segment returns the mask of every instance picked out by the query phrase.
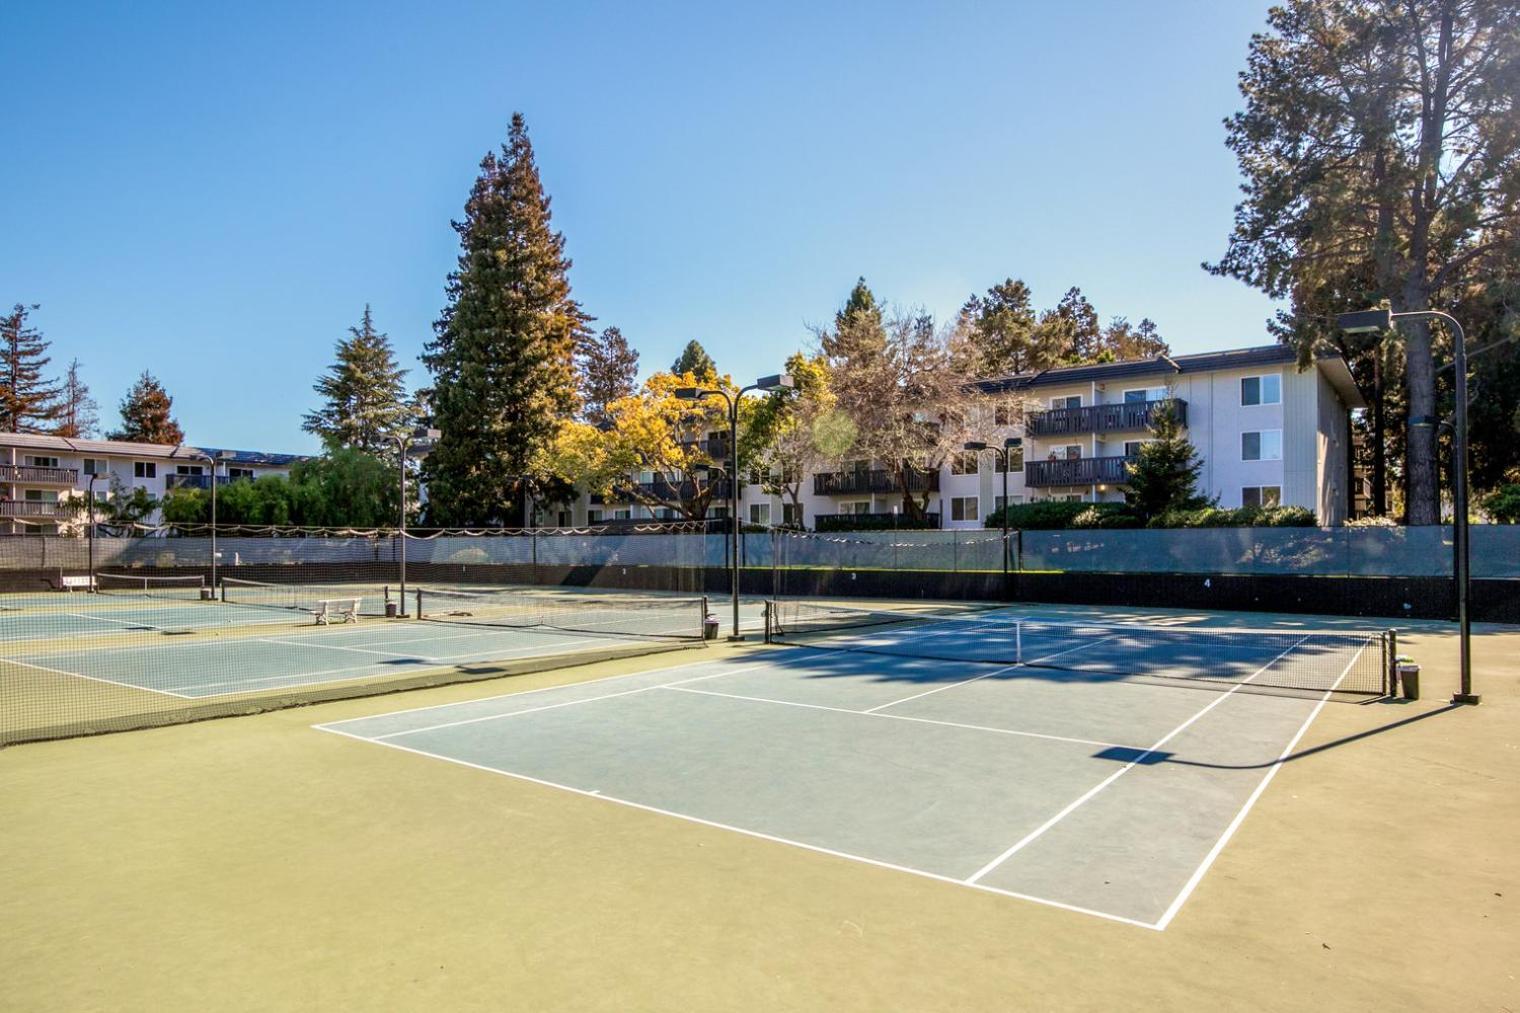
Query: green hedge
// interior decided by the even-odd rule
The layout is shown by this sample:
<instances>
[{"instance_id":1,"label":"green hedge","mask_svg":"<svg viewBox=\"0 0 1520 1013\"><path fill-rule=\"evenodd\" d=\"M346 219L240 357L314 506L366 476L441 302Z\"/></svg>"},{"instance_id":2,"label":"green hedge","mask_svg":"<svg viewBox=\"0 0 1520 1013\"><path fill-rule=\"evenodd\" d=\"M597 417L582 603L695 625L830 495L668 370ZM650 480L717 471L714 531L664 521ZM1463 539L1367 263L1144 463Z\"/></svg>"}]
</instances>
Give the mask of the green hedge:
<instances>
[{"instance_id":1,"label":"green hedge","mask_svg":"<svg viewBox=\"0 0 1520 1013\"><path fill-rule=\"evenodd\" d=\"M1520 483L1501 486L1482 500L1483 509L1498 523L1513 524L1520 523Z\"/></svg>"},{"instance_id":2,"label":"green hedge","mask_svg":"<svg viewBox=\"0 0 1520 1013\"><path fill-rule=\"evenodd\" d=\"M1124 503L1078 503L1054 501L1035 502L1007 507L1008 527L1025 530L1138 528L1279 527L1313 527L1318 523L1313 511L1302 507L1245 507L1233 509L1210 507L1195 510L1169 511L1146 521ZM995 511L985 519L987 527L1001 527L1003 516Z\"/></svg>"},{"instance_id":3,"label":"green hedge","mask_svg":"<svg viewBox=\"0 0 1520 1013\"><path fill-rule=\"evenodd\" d=\"M827 532L896 530L933 530L939 527L938 523L927 520L915 520L905 515L899 516L895 521L889 516L867 514L865 515L842 515L819 517L815 519L815 530L820 533Z\"/></svg>"}]
</instances>

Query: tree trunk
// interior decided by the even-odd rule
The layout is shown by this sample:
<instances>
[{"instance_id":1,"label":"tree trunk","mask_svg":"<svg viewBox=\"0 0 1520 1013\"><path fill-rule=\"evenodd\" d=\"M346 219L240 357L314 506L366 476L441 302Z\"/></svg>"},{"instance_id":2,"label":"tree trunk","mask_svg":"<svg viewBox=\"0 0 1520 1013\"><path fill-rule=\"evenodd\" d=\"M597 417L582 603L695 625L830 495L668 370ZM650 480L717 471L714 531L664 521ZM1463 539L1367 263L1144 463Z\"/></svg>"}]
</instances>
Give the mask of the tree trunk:
<instances>
[{"instance_id":1,"label":"tree trunk","mask_svg":"<svg viewBox=\"0 0 1520 1013\"><path fill-rule=\"evenodd\" d=\"M1440 520L1437 480L1436 435L1435 372L1431 344L1431 330L1427 319L1408 320L1401 328L1406 347L1406 384L1408 404L1408 419L1406 431L1405 489L1406 523L1413 526L1438 524ZM1408 298L1410 286L1406 290L1406 305L1423 309L1425 301Z\"/></svg>"},{"instance_id":2,"label":"tree trunk","mask_svg":"<svg viewBox=\"0 0 1520 1013\"><path fill-rule=\"evenodd\" d=\"M1374 351L1374 384L1372 462L1372 495L1371 512L1376 516L1385 516L1387 511L1386 428L1384 405L1385 388L1382 363L1384 351L1381 342Z\"/></svg>"}]
</instances>

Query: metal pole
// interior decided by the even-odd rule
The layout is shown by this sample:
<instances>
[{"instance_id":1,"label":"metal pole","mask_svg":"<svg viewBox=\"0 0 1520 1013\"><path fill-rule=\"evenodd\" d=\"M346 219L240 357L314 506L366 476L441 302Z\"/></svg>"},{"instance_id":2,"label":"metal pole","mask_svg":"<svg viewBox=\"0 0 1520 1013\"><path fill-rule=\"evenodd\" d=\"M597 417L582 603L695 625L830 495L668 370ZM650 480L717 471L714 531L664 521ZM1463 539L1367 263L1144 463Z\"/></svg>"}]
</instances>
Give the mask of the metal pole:
<instances>
[{"instance_id":1,"label":"metal pole","mask_svg":"<svg viewBox=\"0 0 1520 1013\"><path fill-rule=\"evenodd\" d=\"M737 408L738 398L729 396L725 390L724 397L728 402L730 430L730 482L729 499L730 503L731 585L732 621L730 641L738 641L743 639L740 629L739 581L740 577L739 560L739 518L738 487Z\"/></svg>"},{"instance_id":2,"label":"metal pole","mask_svg":"<svg viewBox=\"0 0 1520 1013\"><path fill-rule=\"evenodd\" d=\"M91 474L88 479L87 486L87 512L88 570L89 586L91 591L95 591L95 498L93 494L93 488L97 475Z\"/></svg>"},{"instance_id":3,"label":"metal pole","mask_svg":"<svg viewBox=\"0 0 1520 1013\"><path fill-rule=\"evenodd\" d=\"M1481 698L1472 692L1471 677L1469 596L1470 569L1468 511L1467 439L1468 394L1465 336L1461 326L1452 316L1439 314L1454 330L1454 353L1455 389L1453 506L1454 566L1458 608L1460 692L1453 697L1453 703L1478 704Z\"/></svg>"},{"instance_id":4,"label":"metal pole","mask_svg":"<svg viewBox=\"0 0 1520 1013\"><path fill-rule=\"evenodd\" d=\"M1010 469L1010 449L1006 447L1001 450L1003 467L1002 474L1002 503L1001 518L1003 554L1003 565L1004 587L1006 593L1007 578L1009 571L1009 512L1008 489L1008 473Z\"/></svg>"},{"instance_id":5,"label":"metal pole","mask_svg":"<svg viewBox=\"0 0 1520 1013\"><path fill-rule=\"evenodd\" d=\"M213 456L211 464L211 585L214 597L218 584L218 553L217 530L218 513L217 508L218 499L217 462Z\"/></svg>"},{"instance_id":6,"label":"metal pole","mask_svg":"<svg viewBox=\"0 0 1520 1013\"><path fill-rule=\"evenodd\" d=\"M400 505L398 521L399 541L399 617L403 618L407 616L406 574L406 476L405 471L406 453L409 442L405 437L395 437L398 448Z\"/></svg>"}]
</instances>

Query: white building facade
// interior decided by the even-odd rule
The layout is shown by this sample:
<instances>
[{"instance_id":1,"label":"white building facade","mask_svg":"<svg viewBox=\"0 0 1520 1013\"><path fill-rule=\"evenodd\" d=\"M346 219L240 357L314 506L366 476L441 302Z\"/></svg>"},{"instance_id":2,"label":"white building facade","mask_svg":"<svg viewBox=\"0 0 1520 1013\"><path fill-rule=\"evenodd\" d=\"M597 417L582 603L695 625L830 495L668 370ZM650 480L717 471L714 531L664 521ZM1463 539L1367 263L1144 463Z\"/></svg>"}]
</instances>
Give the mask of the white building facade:
<instances>
[{"instance_id":1,"label":"white building facade","mask_svg":"<svg viewBox=\"0 0 1520 1013\"><path fill-rule=\"evenodd\" d=\"M1010 453L1007 498L1014 504L1050 500L1122 503L1125 462L1149 436L1150 419L1162 403L1171 403L1201 459L1200 491L1227 507L1283 505L1309 508L1322 525L1338 525L1348 516L1353 492L1349 411L1366 405L1343 359L1329 355L1299 370L1293 350L1279 344L1227 351L1058 368L979 383L997 409L983 442L1000 448L1007 437L1021 437L1024 445ZM769 492L751 476L741 487L739 512L745 523L817 527L821 518L866 514L875 525L888 526L903 497L893 475L878 462L850 461L801 478L799 501ZM1004 483L1000 453L990 450L953 455L937 469L909 476L915 495L925 497L932 527L978 529L1001 506ZM570 509L541 513L538 523L580 525L622 520L678 520L677 515L633 503L582 496ZM719 479L709 517L727 516L727 488Z\"/></svg>"},{"instance_id":2,"label":"white building facade","mask_svg":"<svg viewBox=\"0 0 1520 1013\"><path fill-rule=\"evenodd\" d=\"M171 490L184 487L210 488L214 460L219 483L287 474L300 455L223 450L182 445L165 445L25 434L0 434L0 534L52 534L72 522L68 510L62 507L71 499L92 494L101 502L142 489L159 501Z\"/></svg>"}]
</instances>

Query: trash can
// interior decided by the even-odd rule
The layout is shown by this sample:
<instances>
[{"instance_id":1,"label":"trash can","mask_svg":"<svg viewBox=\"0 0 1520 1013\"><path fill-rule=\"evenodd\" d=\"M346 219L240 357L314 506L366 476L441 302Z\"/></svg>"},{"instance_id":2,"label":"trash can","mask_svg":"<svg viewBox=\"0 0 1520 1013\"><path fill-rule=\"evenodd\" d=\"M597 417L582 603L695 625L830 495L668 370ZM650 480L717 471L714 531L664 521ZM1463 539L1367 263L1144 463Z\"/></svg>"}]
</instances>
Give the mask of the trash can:
<instances>
[{"instance_id":1,"label":"trash can","mask_svg":"<svg viewBox=\"0 0 1520 1013\"><path fill-rule=\"evenodd\" d=\"M210 587L202 587L200 590L200 598L204 601L210 601L215 600L216 596L215 589Z\"/></svg>"},{"instance_id":2,"label":"trash can","mask_svg":"<svg viewBox=\"0 0 1520 1013\"><path fill-rule=\"evenodd\" d=\"M386 618L393 619L397 617L398 613L398 602L394 601L387 601L385 604L385 614Z\"/></svg>"},{"instance_id":3,"label":"trash can","mask_svg":"<svg viewBox=\"0 0 1520 1013\"><path fill-rule=\"evenodd\" d=\"M1407 700L1418 700L1420 696L1420 667L1416 664L1406 661L1400 661L1397 666L1398 677L1402 688L1402 695Z\"/></svg>"},{"instance_id":4,"label":"trash can","mask_svg":"<svg viewBox=\"0 0 1520 1013\"><path fill-rule=\"evenodd\" d=\"M719 621L715 615L709 614L704 617L703 629L704 639L709 640L717 640L719 629Z\"/></svg>"}]
</instances>

